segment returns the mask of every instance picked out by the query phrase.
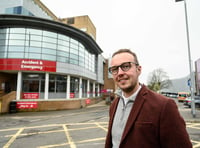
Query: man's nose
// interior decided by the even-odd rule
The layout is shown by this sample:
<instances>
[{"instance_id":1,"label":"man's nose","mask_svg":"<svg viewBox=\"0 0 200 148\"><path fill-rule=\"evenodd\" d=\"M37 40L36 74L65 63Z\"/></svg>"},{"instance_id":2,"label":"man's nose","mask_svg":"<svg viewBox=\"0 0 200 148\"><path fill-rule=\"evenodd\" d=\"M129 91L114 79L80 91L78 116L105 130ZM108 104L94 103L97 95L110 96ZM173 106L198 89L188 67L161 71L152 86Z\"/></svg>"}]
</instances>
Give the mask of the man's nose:
<instances>
[{"instance_id":1,"label":"man's nose","mask_svg":"<svg viewBox=\"0 0 200 148\"><path fill-rule=\"evenodd\" d=\"M124 72L121 68L120 66L118 69L118 75L123 74L124 74Z\"/></svg>"}]
</instances>

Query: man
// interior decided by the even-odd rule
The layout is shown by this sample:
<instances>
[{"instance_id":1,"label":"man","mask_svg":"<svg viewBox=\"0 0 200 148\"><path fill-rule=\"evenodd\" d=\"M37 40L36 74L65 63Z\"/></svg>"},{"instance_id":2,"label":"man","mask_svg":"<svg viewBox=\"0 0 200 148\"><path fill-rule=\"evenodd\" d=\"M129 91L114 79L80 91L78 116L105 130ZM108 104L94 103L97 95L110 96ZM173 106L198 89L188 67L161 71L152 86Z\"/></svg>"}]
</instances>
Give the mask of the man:
<instances>
[{"instance_id":1,"label":"man","mask_svg":"<svg viewBox=\"0 0 200 148\"><path fill-rule=\"evenodd\" d=\"M150 90L144 85L140 84L138 79L141 73L142 68L139 64L137 57L135 53L128 49L121 49L114 53L111 60L111 66L108 71L113 75L113 78L117 86L120 88L117 92L118 97L114 100L110 107L110 111L109 113L110 117L107 136L105 146L105 148L193 148L191 143L187 132L185 123L179 112L175 103L172 99L163 96Z\"/></svg>"}]
</instances>

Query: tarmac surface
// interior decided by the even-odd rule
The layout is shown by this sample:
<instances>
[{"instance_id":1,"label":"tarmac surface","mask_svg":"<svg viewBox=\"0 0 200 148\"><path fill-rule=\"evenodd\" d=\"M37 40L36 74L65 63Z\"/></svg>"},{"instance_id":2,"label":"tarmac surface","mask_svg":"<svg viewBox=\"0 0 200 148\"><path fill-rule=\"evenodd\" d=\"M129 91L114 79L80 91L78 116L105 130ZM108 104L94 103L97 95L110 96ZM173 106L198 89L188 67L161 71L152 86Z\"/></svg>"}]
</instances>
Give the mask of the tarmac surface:
<instances>
[{"instance_id":1,"label":"tarmac surface","mask_svg":"<svg viewBox=\"0 0 200 148\"><path fill-rule=\"evenodd\" d=\"M109 105L106 105L106 101L102 101L98 103L85 108L73 110L52 111L42 112L26 112L10 114L0 115L0 147L5 148L57 148L103 148L104 146L105 138L107 133ZM191 112L191 108L184 107L182 103L176 102L178 106L180 113L184 119L186 123L187 129L194 148L200 148L200 109L196 109L195 115L196 117L194 118Z\"/></svg>"},{"instance_id":2,"label":"tarmac surface","mask_svg":"<svg viewBox=\"0 0 200 148\"><path fill-rule=\"evenodd\" d=\"M182 116L186 122L199 122L200 124L200 108L195 108L195 114L192 113L192 109L190 108L186 108L188 107L183 106L183 103L177 103L178 107L179 107L179 111Z\"/></svg>"}]
</instances>

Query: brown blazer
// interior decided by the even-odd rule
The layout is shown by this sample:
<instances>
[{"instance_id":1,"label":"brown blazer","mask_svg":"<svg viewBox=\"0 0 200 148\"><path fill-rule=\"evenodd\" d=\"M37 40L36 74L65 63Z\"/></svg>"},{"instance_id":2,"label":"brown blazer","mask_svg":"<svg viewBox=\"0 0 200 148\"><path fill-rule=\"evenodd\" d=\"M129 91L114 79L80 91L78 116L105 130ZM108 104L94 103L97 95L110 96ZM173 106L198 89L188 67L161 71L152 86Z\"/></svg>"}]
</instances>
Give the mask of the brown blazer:
<instances>
[{"instance_id":1,"label":"brown blazer","mask_svg":"<svg viewBox=\"0 0 200 148\"><path fill-rule=\"evenodd\" d=\"M193 148L187 132L185 123L179 112L175 102L171 99L156 93L150 90L145 86L143 85L140 91L137 96L132 109L128 118L120 144L120 148L133 148L131 147L138 148ZM105 148L112 148L112 138L111 134L112 124L117 106L119 99L120 98L116 98L113 102L110 107L110 113L109 111L110 118L108 127L108 131L105 146Z\"/></svg>"}]
</instances>

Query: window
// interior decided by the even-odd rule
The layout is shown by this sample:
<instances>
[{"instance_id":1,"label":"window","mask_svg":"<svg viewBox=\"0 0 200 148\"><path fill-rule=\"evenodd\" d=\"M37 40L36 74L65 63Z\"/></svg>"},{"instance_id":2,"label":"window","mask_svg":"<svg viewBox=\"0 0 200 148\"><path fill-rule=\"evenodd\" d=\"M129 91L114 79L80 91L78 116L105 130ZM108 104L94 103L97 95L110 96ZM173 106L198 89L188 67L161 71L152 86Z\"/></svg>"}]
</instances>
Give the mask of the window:
<instances>
[{"instance_id":1,"label":"window","mask_svg":"<svg viewBox=\"0 0 200 148\"><path fill-rule=\"evenodd\" d=\"M53 55L42 54L42 58L43 60L56 61L56 57L57 56Z\"/></svg>"},{"instance_id":2,"label":"window","mask_svg":"<svg viewBox=\"0 0 200 148\"><path fill-rule=\"evenodd\" d=\"M40 91L41 83L42 75L44 78L44 74L39 74L34 73L30 74L23 74L23 78L22 89L23 92L38 92ZM43 82L44 84L44 81Z\"/></svg>"},{"instance_id":3,"label":"window","mask_svg":"<svg viewBox=\"0 0 200 148\"><path fill-rule=\"evenodd\" d=\"M8 52L22 52L23 54L24 50L24 46L9 46L8 50L10 51Z\"/></svg>"},{"instance_id":4,"label":"window","mask_svg":"<svg viewBox=\"0 0 200 148\"><path fill-rule=\"evenodd\" d=\"M74 97L78 97L79 91L79 78L73 77L71 77L70 80L70 93L73 94Z\"/></svg>"},{"instance_id":5,"label":"window","mask_svg":"<svg viewBox=\"0 0 200 148\"><path fill-rule=\"evenodd\" d=\"M67 24L74 24L74 17L70 18L67 19Z\"/></svg>"},{"instance_id":6,"label":"window","mask_svg":"<svg viewBox=\"0 0 200 148\"><path fill-rule=\"evenodd\" d=\"M84 80L83 78L82 83L82 93L83 97L87 97L87 80Z\"/></svg>"},{"instance_id":7,"label":"window","mask_svg":"<svg viewBox=\"0 0 200 148\"><path fill-rule=\"evenodd\" d=\"M55 50L56 53L56 44L49 43L43 42L42 43L42 47L47 48L51 48Z\"/></svg>"},{"instance_id":8,"label":"window","mask_svg":"<svg viewBox=\"0 0 200 148\"><path fill-rule=\"evenodd\" d=\"M24 54L22 53L18 53L14 52L10 53L12 52L8 53L8 58L23 58L24 56Z\"/></svg>"},{"instance_id":9,"label":"window","mask_svg":"<svg viewBox=\"0 0 200 148\"><path fill-rule=\"evenodd\" d=\"M66 76L62 76L60 75L55 78L57 78L56 81L56 92L66 92L67 81L67 77Z\"/></svg>"},{"instance_id":10,"label":"window","mask_svg":"<svg viewBox=\"0 0 200 148\"><path fill-rule=\"evenodd\" d=\"M10 28L10 33L18 33L25 34L25 28Z\"/></svg>"},{"instance_id":11,"label":"window","mask_svg":"<svg viewBox=\"0 0 200 148\"><path fill-rule=\"evenodd\" d=\"M25 34L10 34L9 39L14 39L21 40L25 40Z\"/></svg>"},{"instance_id":12,"label":"window","mask_svg":"<svg viewBox=\"0 0 200 148\"><path fill-rule=\"evenodd\" d=\"M66 92L67 80L66 81L67 77L66 76L58 75L50 75L49 80L49 92Z\"/></svg>"}]
</instances>

